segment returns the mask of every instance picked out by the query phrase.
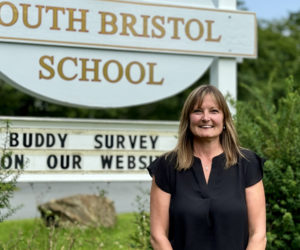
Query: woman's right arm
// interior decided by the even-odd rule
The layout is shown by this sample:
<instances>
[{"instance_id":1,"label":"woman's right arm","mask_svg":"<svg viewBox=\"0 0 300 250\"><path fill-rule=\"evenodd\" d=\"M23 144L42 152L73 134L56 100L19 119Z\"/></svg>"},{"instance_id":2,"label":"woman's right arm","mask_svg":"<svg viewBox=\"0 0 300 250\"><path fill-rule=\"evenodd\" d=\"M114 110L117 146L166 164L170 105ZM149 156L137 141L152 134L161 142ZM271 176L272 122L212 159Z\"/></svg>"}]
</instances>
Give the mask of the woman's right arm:
<instances>
[{"instance_id":1,"label":"woman's right arm","mask_svg":"<svg viewBox=\"0 0 300 250\"><path fill-rule=\"evenodd\" d=\"M154 250L172 250L172 247L168 239L169 223L169 211L170 201L171 195L168 193L163 191L159 188L155 182L155 178L153 175L150 198L150 219L151 243Z\"/></svg>"}]
</instances>

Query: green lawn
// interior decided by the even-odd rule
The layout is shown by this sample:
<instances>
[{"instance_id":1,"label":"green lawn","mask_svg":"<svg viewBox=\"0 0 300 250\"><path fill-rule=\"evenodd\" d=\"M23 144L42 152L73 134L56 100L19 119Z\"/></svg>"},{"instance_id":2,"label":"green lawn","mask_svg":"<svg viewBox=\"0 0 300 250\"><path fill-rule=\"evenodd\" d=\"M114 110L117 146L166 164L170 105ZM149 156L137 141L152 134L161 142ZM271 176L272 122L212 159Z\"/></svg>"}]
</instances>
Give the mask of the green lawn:
<instances>
[{"instance_id":1,"label":"green lawn","mask_svg":"<svg viewBox=\"0 0 300 250\"><path fill-rule=\"evenodd\" d=\"M63 249L86 249L90 250L97 249L109 250L120 249L132 249L130 241L130 235L132 235L135 230L136 225L134 223L134 214L130 213L131 214L118 214L118 222L114 228L71 228L67 229L55 228L47 228L40 219L23 220L13 221L6 221L0 224L0 249L36 249L40 250Z\"/></svg>"}]
</instances>

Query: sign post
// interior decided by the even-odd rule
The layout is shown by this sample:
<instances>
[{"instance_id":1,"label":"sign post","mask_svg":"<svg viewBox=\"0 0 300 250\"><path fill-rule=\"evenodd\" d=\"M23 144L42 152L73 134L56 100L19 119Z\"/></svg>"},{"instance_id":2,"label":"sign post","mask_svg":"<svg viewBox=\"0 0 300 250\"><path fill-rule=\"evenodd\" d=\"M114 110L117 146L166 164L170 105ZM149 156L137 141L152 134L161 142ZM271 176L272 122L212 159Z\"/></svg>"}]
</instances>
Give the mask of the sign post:
<instances>
[{"instance_id":1,"label":"sign post","mask_svg":"<svg viewBox=\"0 0 300 250\"><path fill-rule=\"evenodd\" d=\"M225 96L229 94L232 99L237 100L237 63L236 58L215 58L210 68L210 83L218 88ZM218 8L236 10L236 0L214 0ZM230 105L231 112L236 112Z\"/></svg>"}]
</instances>

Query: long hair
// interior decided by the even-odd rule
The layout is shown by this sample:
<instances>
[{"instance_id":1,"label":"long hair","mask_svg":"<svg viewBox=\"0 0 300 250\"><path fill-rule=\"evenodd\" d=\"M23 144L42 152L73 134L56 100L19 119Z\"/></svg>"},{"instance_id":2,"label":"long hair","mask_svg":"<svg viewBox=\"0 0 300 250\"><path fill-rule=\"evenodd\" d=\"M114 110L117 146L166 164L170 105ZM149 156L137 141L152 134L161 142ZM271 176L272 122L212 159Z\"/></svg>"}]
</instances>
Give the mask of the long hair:
<instances>
[{"instance_id":1,"label":"long hair","mask_svg":"<svg viewBox=\"0 0 300 250\"><path fill-rule=\"evenodd\" d=\"M232 117L225 99L221 92L215 87L211 85L201 85L190 93L185 102L183 108L181 112L178 136L178 140L177 145L172 152L175 152L177 156L177 160L176 167L179 170L184 170L189 169L193 162L193 135L190 129L190 115L196 105L201 106L204 98L207 94L209 94L214 97L216 102L218 106L222 111L224 116L224 129L220 136L220 142L225 154L226 158L226 169L233 165L237 163L239 156L243 156L241 151L235 127L233 122Z\"/></svg>"}]
</instances>

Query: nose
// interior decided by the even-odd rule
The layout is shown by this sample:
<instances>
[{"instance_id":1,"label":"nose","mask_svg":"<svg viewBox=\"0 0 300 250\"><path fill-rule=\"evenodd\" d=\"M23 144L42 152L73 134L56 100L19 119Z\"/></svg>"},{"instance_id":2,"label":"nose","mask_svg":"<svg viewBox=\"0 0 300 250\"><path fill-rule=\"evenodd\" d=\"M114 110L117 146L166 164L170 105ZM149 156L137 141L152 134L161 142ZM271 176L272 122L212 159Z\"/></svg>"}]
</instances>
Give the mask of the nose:
<instances>
[{"instance_id":1,"label":"nose","mask_svg":"<svg viewBox=\"0 0 300 250\"><path fill-rule=\"evenodd\" d=\"M206 111L204 111L201 118L202 121L205 122L209 121L210 119L209 113Z\"/></svg>"}]
</instances>

